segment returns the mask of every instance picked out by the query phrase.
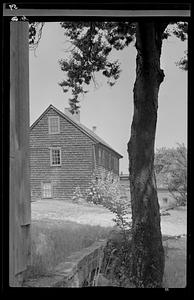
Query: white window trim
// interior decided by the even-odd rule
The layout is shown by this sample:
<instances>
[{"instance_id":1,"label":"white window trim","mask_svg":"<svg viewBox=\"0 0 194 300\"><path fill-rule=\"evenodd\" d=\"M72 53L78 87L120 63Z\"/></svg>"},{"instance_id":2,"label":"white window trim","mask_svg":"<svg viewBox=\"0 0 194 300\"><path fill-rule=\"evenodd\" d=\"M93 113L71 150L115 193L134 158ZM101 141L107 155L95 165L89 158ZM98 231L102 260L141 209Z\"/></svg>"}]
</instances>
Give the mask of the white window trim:
<instances>
[{"instance_id":1,"label":"white window trim","mask_svg":"<svg viewBox=\"0 0 194 300\"><path fill-rule=\"evenodd\" d=\"M62 162L61 155L61 147L49 147L50 151L50 166L53 167L61 166ZM52 164L52 150L60 150L60 164Z\"/></svg>"},{"instance_id":2,"label":"white window trim","mask_svg":"<svg viewBox=\"0 0 194 300\"><path fill-rule=\"evenodd\" d=\"M51 181L42 181L41 184L41 198L44 199L52 199L53 197L53 185ZM43 189L43 185L46 184L47 183L51 184L51 197L44 197Z\"/></svg>"},{"instance_id":3,"label":"white window trim","mask_svg":"<svg viewBox=\"0 0 194 300\"><path fill-rule=\"evenodd\" d=\"M48 130L49 134L59 134L60 132L60 121L59 116L49 116L48 119ZM56 132L51 132L51 128L50 123L51 125L51 119L57 119L58 121L58 131Z\"/></svg>"}]
</instances>

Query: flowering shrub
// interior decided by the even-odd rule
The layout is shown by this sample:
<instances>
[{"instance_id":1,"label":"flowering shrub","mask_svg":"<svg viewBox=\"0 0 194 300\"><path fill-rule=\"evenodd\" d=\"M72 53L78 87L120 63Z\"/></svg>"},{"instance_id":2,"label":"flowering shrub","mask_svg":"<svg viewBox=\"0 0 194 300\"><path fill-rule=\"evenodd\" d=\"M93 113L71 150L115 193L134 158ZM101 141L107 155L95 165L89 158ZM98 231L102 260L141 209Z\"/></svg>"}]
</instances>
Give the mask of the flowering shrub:
<instances>
[{"instance_id":1,"label":"flowering shrub","mask_svg":"<svg viewBox=\"0 0 194 300\"><path fill-rule=\"evenodd\" d=\"M103 169L96 169L93 174L91 179L91 183L89 188L86 193L86 197L87 201L95 204L99 204L105 207L115 215L115 217L113 220L120 229L125 232L131 228L131 223L129 218L130 210L130 204L129 200L125 197L121 197L121 186L119 181L119 177L115 175L111 172L108 172Z\"/></svg>"},{"instance_id":2,"label":"flowering shrub","mask_svg":"<svg viewBox=\"0 0 194 300\"><path fill-rule=\"evenodd\" d=\"M78 203L84 198L84 197L79 186L78 185L75 189L75 192L74 190L72 198L73 202Z\"/></svg>"},{"instance_id":3,"label":"flowering shrub","mask_svg":"<svg viewBox=\"0 0 194 300\"><path fill-rule=\"evenodd\" d=\"M117 180L110 171L108 174L105 170L101 169L95 169L94 173L92 174L91 183L89 188L86 193L87 193L87 201L96 204L102 204L103 206L103 202L114 195L118 194L117 181Z\"/></svg>"}]
</instances>

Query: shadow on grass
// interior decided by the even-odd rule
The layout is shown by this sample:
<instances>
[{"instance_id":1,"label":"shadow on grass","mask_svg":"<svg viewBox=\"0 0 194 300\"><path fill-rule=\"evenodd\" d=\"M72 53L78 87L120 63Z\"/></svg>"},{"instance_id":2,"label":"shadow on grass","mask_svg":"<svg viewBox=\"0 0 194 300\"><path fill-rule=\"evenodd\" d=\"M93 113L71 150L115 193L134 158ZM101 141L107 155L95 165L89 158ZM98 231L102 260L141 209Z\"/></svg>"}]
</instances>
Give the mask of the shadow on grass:
<instances>
[{"instance_id":1,"label":"shadow on grass","mask_svg":"<svg viewBox=\"0 0 194 300\"><path fill-rule=\"evenodd\" d=\"M175 235L175 237L165 237L163 240L164 247L165 253L165 265L164 276L163 280L164 288L185 288L186 286L186 237L178 237L178 239Z\"/></svg>"}]
</instances>

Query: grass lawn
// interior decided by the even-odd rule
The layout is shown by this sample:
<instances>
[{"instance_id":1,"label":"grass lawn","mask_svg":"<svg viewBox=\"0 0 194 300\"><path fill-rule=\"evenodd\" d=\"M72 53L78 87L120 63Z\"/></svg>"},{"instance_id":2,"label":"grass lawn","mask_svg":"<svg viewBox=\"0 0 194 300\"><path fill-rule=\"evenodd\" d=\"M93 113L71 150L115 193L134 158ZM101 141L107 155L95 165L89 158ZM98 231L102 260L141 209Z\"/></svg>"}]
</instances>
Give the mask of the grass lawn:
<instances>
[{"instance_id":1,"label":"grass lawn","mask_svg":"<svg viewBox=\"0 0 194 300\"><path fill-rule=\"evenodd\" d=\"M112 219L113 215L108 211L102 207L98 207L95 205L81 205L60 201L41 201L37 202L33 202L31 206L32 221L31 232L32 243L31 244L31 263L26 274L26 279L34 278L51 274L55 266L59 263L63 261L74 252L89 246L97 240L107 238L114 225Z\"/></svg>"},{"instance_id":2,"label":"grass lawn","mask_svg":"<svg viewBox=\"0 0 194 300\"><path fill-rule=\"evenodd\" d=\"M31 206L32 214L32 264L27 273L27 278L38 277L47 274L60 262L73 252L88 246L98 239L107 238L114 225L112 219L114 215L104 208L100 206L84 204L80 205L61 201L46 200L42 201L33 202ZM166 255L165 267L164 284L165 288L185 287L186 283L185 275L186 273L186 208L180 208L168 211L170 215L161 216L161 228L164 239L164 244ZM185 236L177 239L173 236L184 235Z\"/></svg>"},{"instance_id":3,"label":"grass lawn","mask_svg":"<svg viewBox=\"0 0 194 300\"><path fill-rule=\"evenodd\" d=\"M164 248L166 253L165 262L164 283L164 287L167 288L185 288L186 286L186 237L184 236L185 237L177 238L169 238L168 236L168 239L164 241Z\"/></svg>"},{"instance_id":4,"label":"grass lawn","mask_svg":"<svg viewBox=\"0 0 194 300\"><path fill-rule=\"evenodd\" d=\"M102 206L97 206L93 204L84 204L80 205L65 201L49 200L42 201L32 202L31 208L32 212L32 219L37 221L42 220L49 220L51 225L57 222L61 223L65 221L70 221L75 222L80 224L99 225L105 227L115 226L112 220L114 215Z\"/></svg>"}]
</instances>

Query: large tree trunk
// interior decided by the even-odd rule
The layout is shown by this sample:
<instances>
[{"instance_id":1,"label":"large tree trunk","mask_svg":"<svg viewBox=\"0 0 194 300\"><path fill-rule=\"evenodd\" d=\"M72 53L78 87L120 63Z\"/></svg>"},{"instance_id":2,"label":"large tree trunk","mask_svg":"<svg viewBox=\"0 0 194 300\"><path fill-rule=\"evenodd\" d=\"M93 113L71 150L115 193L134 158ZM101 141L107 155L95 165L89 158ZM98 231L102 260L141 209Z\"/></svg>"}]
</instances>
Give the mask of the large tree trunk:
<instances>
[{"instance_id":1,"label":"large tree trunk","mask_svg":"<svg viewBox=\"0 0 194 300\"><path fill-rule=\"evenodd\" d=\"M162 42L161 35L167 25L147 21L149 22L141 22L137 23L136 40L137 57L136 80L134 87L134 114L131 129L131 137L128 145L129 163L130 185L132 212L132 264L131 268L133 281L136 287L161 287L164 269L164 254L160 224L160 216L154 168L154 150L158 102L158 94L160 85L164 78L164 74L160 67L160 58Z\"/></svg>"}]
</instances>

